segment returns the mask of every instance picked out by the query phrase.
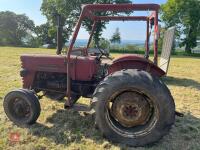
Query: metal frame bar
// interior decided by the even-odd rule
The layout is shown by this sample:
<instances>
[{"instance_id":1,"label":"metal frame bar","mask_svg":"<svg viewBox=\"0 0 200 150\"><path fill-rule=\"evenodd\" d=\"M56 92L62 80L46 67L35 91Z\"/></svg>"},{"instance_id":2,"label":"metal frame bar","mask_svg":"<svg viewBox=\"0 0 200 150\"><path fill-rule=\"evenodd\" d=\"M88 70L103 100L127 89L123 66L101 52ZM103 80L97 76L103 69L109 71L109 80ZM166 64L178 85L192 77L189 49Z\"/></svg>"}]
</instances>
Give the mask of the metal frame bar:
<instances>
[{"instance_id":1,"label":"metal frame bar","mask_svg":"<svg viewBox=\"0 0 200 150\"><path fill-rule=\"evenodd\" d=\"M158 11L160 7L158 4L154 4L150 3L151 4L93 4L83 5L83 11L89 11L93 12L104 11L114 11L121 12L134 11L132 10L137 11L147 11L145 10L154 11Z\"/></svg>"},{"instance_id":2,"label":"metal frame bar","mask_svg":"<svg viewBox=\"0 0 200 150\"><path fill-rule=\"evenodd\" d=\"M76 25L75 31L74 32L72 38L67 54L67 89L66 94L67 92L68 101L65 102L69 103L65 105L72 106L71 97L71 84L70 71L71 73L70 69L71 65L70 67L71 60L70 62L71 58L70 60L71 52L72 50L77 37L79 31L81 26L82 21L84 17L83 16L84 12L83 11Z\"/></svg>"},{"instance_id":3,"label":"metal frame bar","mask_svg":"<svg viewBox=\"0 0 200 150\"><path fill-rule=\"evenodd\" d=\"M149 56L149 37L150 39L149 32L149 18L146 23L147 24L146 37L146 44L145 42L146 46L146 52L145 56L148 60Z\"/></svg>"},{"instance_id":4,"label":"metal frame bar","mask_svg":"<svg viewBox=\"0 0 200 150\"><path fill-rule=\"evenodd\" d=\"M148 17L142 16L98 16L97 18L97 15L94 19L98 21L102 20L103 21L111 21L109 20L116 21L144 21L148 20Z\"/></svg>"},{"instance_id":5,"label":"metal frame bar","mask_svg":"<svg viewBox=\"0 0 200 150\"><path fill-rule=\"evenodd\" d=\"M158 11L155 12L154 21L154 64L157 65L158 63L158 33L159 35L158 31L159 33L158 28Z\"/></svg>"},{"instance_id":6,"label":"metal frame bar","mask_svg":"<svg viewBox=\"0 0 200 150\"><path fill-rule=\"evenodd\" d=\"M84 18L88 18L94 21L94 22L87 47L88 48L95 30L96 24L96 22L102 20L107 21L111 20L115 21L121 21L119 20L126 21L147 21L147 31L146 36L147 34L146 45L146 52L148 55L149 51L149 43L148 45L149 39L149 20L153 18L154 18L154 33L155 31L154 38L154 62L157 66L157 60L158 54L157 56L158 48L158 36L157 38L158 32L158 11L160 7L159 5L155 4L90 4L83 6L83 9L79 19L75 28L75 30L68 50L67 57L67 73L68 71L67 78L67 93L69 106L71 106L72 105L71 100L71 88L70 69L70 56L79 31L81 26L81 24ZM139 11L153 11L153 12L150 17L142 16L96 16L95 17L94 12L100 12L103 11L113 11L120 12Z\"/></svg>"}]
</instances>

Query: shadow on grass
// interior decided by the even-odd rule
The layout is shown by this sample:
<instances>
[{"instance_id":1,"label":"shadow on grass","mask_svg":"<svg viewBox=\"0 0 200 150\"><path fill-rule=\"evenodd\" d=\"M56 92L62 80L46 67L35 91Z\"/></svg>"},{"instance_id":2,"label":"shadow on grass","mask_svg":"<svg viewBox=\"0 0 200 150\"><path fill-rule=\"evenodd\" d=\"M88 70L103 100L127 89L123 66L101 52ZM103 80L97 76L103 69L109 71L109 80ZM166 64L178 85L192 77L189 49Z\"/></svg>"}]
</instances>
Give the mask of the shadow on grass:
<instances>
[{"instance_id":1,"label":"shadow on grass","mask_svg":"<svg viewBox=\"0 0 200 150\"><path fill-rule=\"evenodd\" d=\"M191 79L181 78L177 78L169 76L167 77L162 78L162 80L168 85L182 86L185 87L192 87L197 89L200 90L200 83L196 81Z\"/></svg>"},{"instance_id":2,"label":"shadow on grass","mask_svg":"<svg viewBox=\"0 0 200 150\"><path fill-rule=\"evenodd\" d=\"M73 143L85 144L84 140L88 140L89 139L93 141L97 144L102 145L105 141L101 134L100 134L99 130L95 129L94 120L94 115L83 115L78 112L74 110L57 110L52 116L48 117L45 124L38 123L30 127L30 133L34 135L40 137L45 137L49 139L56 144L61 144L65 146L69 146L72 142ZM177 117L175 124L169 134L167 135L157 143L143 147L142 149L184 149L189 146L189 148L194 149L200 147L200 143L198 141L200 138L200 119L188 113L182 118ZM190 79L179 78L171 77L163 78L164 82L169 85L173 85L187 87L192 87L200 90L200 83L194 80ZM126 149L127 147L123 145L114 144L122 149ZM109 143L108 147L112 145Z\"/></svg>"},{"instance_id":3,"label":"shadow on grass","mask_svg":"<svg viewBox=\"0 0 200 150\"><path fill-rule=\"evenodd\" d=\"M48 126L44 124L37 123L30 128L30 132L34 135L36 136L49 138L55 142L57 144L62 144L66 146L73 142L79 143L80 142L84 139L88 139L88 138L93 140L100 144L103 143L103 139L99 132L95 129L94 120L94 116L92 115L84 115L79 113L79 112L72 110L56 110L58 111L48 118L47 119L46 123L51 125L49 126Z\"/></svg>"},{"instance_id":4,"label":"shadow on grass","mask_svg":"<svg viewBox=\"0 0 200 150\"><path fill-rule=\"evenodd\" d=\"M200 140L200 118L198 118L187 112L182 112L184 113L184 117L176 117L176 121L169 135L168 135L162 139L160 143L164 146L166 142L170 148L181 149L199 149L200 147L199 138Z\"/></svg>"},{"instance_id":5,"label":"shadow on grass","mask_svg":"<svg viewBox=\"0 0 200 150\"><path fill-rule=\"evenodd\" d=\"M93 140L97 144L101 145L105 142L99 131L95 129L94 122L94 115L89 115L83 116L79 113L75 111L71 110L59 110L45 121L53 125L50 127L44 124L37 123L30 128L30 132L34 135L40 137L45 137L51 140L57 144L61 144L65 146L69 146L73 142L77 143L84 144L84 140L89 139ZM190 114L187 114L182 118L177 117L175 124L169 134L162 139L156 143L143 147L143 149L159 149L184 148L190 144L190 148L200 147L200 143L198 141L200 138L200 119L195 117ZM127 149L127 147L123 145L115 144L115 145L120 147L120 149ZM106 146L111 147L111 143L110 143Z\"/></svg>"}]
</instances>

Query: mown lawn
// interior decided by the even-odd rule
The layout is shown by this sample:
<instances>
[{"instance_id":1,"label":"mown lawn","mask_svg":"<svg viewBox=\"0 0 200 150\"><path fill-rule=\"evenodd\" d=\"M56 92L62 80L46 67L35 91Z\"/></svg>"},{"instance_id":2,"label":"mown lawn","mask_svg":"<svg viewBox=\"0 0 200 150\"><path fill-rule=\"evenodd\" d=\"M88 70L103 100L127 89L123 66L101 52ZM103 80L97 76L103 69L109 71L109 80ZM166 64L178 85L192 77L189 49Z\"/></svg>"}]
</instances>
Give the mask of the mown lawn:
<instances>
[{"instance_id":1,"label":"mown lawn","mask_svg":"<svg viewBox=\"0 0 200 150\"><path fill-rule=\"evenodd\" d=\"M104 139L98 131L94 127L94 121L92 115L85 115L72 110L63 110L63 102L59 102L51 101L44 97L41 102L42 111L37 123L28 129L24 128L20 128L12 124L7 118L4 113L2 104L4 95L10 90L21 87L21 80L19 75L20 65L19 56L23 53L54 53L54 50L41 49L11 48L6 47L4 48L0 48L0 149L18 149L22 150L33 149L39 150L52 149L75 149L79 150L110 149L116 150L121 149L136 149L124 146L124 145L113 144ZM170 89L175 101L177 110L185 114L183 118L176 117L176 122L171 131L171 132L160 141L151 146L136 148L140 150L144 150L177 149L183 150L192 149L200 149L200 58L185 57L177 56L179 57L174 56L171 60L168 77L163 79ZM20 133L20 142L14 143L9 141L9 137L11 133ZM81 99L81 102L86 103L86 100Z\"/></svg>"}]
</instances>

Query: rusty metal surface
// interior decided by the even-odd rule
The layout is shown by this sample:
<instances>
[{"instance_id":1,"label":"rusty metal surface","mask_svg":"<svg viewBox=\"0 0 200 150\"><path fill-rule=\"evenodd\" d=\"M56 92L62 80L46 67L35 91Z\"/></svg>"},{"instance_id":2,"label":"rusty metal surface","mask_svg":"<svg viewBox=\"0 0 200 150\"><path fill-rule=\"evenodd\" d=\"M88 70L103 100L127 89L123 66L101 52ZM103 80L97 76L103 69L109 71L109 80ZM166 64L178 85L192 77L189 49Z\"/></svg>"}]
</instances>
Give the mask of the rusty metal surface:
<instances>
[{"instance_id":1,"label":"rusty metal surface","mask_svg":"<svg viewBox=\"0 0 200 150\"><path fill-rule=\"evenodd\" d=\"M154 64L157 65L158 61L158 40L159 36L158 21L158 11L156 11L152 14L154 14Z\"/></svg>"},{"instance_id":2,"label":"rusty metal surface","mask_svg":"<svg viewBox=\"0 0 200 150\"><path fill-rule=\"evenodd\" d=\"M67 64L67 72L70 72L71 70L70 56L75 42L79 31L81 26L81 24L84 18L88 18L94 21L95 21L95 18L101 19L100 17L102 17L102 19L117 20L118 19L123 20L123 18L119 16L118 17L108 16L107 17L101 16L96 17L94 14L95 12L110 11L120 12L135 11L154 11L153 15L155 22L155 28L154 26L155 31L155 35L157 35L158 29L158 11L160 7L159 5L155 4L89 4L84 6L82 12L78 21L74 32L72 38L68 51L67 56L67 60L69 60ZM158 40L156 36L154 38L154 64L157 65L157 50ZM71 89L70 78L71 80L70 74L68 74L67 79L67 91L68 99L70 100ZM124 17L124 19L129 20L138 20L144 19L147 21L149 19L146 19L148 17L141 18L141 16L139 17ZM92 36L93 32L90 37ZM94 31L94 27L93 30Z\"/></svg>"},{"instance_id":3,"label":"rusty metal surface","mask_svg":"<svg viewBox=\"0 0 200 150\"><path fill-rule=\"evenodd\" d=\"M25 88L29 88L32 86L35 75L37 71L46 72L64 73L68 74L67 69L67 62L66 56L50 55L22 55L21 58L22 64L22 68L26 69L28 71L27 75L23 78L23 87ZM87 56L88 57L70 55L72 56L70 57L71 63L71 68L69 73L72 80L89 81L91 81L93 77L97 72L98 65L96 61L95 57L91 57Z\"/></svg>"},{"instance_id":4,"label":"rusty metal surface","mask_svg":"<svg viewBox=\"0 0 200 150\"><path fill-rule=\"evenodd\" d=\"M123 69L138 69L146 71L150 73L159 77L166 75L164 74L166 73L151 61L145 58L143 57L145 56L134 54L130 54L128 55L123 55L120 57L114 60L112 64L110 65L108 69L108 73L110 74L114 72L119 71Z\"/></svg>"},{"instance_id":5,"label":"rusty metal surface","mask_svg":"<svg viewBox=\"0 0 200 150\"><path fill-rule=\"evenodd\" d=\"M149 27L149 22L151 21L147 20L146 25L147 23L146 35L145 48L146 46L145 57L147 60L149 57L149 42L150 38Z\"/></svg>"},{"instance_id":6,"label":"rusty metal surface","mask_svg":"<svg viewBox=\"0 0 200 150\"><path fill-rule=\"evenodd\" d=\"M94 20L98 21L102 21L100 20L105 21L111 21L109 20L116 21L147 21L148 19L148 17L142 16L97 16L99 17L95 16Z\"/></svg>"},{"instance_id":7,"label":"rusty metal surface","mask_svg":"<svg viewBox=\"0 0 200 150\"><path fill-rule=\"evenodd\" d=\"M91 12L106 11L114 11L118 12L131 11L147 11L145 10L154 11L158 11L160 7L158 4L154 4L150 3L152 4L91 4L85 5L83 6L83 10L84 12L88 12L93 11Z\"/></svg>"},{"instance_id":8,"label":"rusty metal surface","mask_svg":"<svg viewBox=\"0 0 200 150\"><path fill-rule=\"evenodd\" d=\"M116 120L122 125L125 127L132 127L140 125L144 125L148 121L150 114L150 106L147 100L141 94L134 92L125 92L117 97L114 101L112 105L111 112Z\"/></svg>"},{"instance_id":9,"label":"rusty metal surface","mask_svg":"<svg viewBox=\"0 0 200 150\"><path fill-rule=\"evenodd\" d=\"M23 77L24 84L24 88L30 88L33 83L34 77L37 71L56 72L67 73L67 89L66 94L68 97L70 104L71 94L71 79L75 80L88 81L92 80L95 74L97 74L98 70L100 64L96 60L96 58L88 55L88 49L79 50L79 48L75 53L79 56L73 56L73 50L74 44L77 38L78 33L80 29L82 21L86 18L90 19L94 22L92 30L87 47L88 47L90 43L95 30L95 25L97 21L120 20L129 21L127 20L134 21L147 21L147 39L146 48L147 54L149 50L148 45L149 38L148 40L149 30L149 20L154 18L155 24L155 35L158 34L158 11L160 6L156 4L92 4L94 5L89 4L84 6L81 14L76 26L68 49L67 56L61 56L63 55L55 56L29 55L24 55L21 57L22 63L22 68L28 69L30 71L26 77ZM110 72L118 71L120 69L135 69L133 68L147 70L156 74L162 77L163 71L156 67L157 63L157 37L155 36L154 41L154 65L152 62L148 61L144 58L133 56L125 56L113 61L109 68ZM113 11L117 12L138 11L146 11L144 10L153 11L152 16L94 16L95 12L100 11Z\"/></svg>"}]
</instances>

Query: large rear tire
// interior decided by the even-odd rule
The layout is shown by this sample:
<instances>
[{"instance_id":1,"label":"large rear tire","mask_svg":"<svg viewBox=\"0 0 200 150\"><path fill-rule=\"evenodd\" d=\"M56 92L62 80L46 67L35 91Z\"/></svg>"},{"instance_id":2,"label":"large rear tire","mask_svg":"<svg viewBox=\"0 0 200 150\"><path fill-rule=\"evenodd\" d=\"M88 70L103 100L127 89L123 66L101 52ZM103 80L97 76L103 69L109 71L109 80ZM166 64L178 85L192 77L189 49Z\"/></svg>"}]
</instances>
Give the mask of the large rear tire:
<instances>
[{"instance_id":1,"label":"large rear tire","mask_svg":"<svg viewBox=\"0 0 200 150\"><path fill-rule=\"evenodd\" d=\"M95 109L96 113L96 123L102 134L110 140L114 142L125 144L132 146L143 146L147 144L153 143L157 141L161 138L168 133L175 120L175 106L174 101L166 85L161 82L157 77L151 76L148 72L132 69L115 72L111 75L110 75L103 80L97 87L94 93L93 98L93 105Z\"/></svg>"},{"instance_id":2,"label":"large rear tire","mask_svg":"<svg viewBox=\"0 0 200 150\"><path fill-rule=\"evenodd\" d=\"M21 127L26 127L26 126L34 124L38 118L40 114L41 108L40 109L40 104L37 97L34 94L34 93L28 90L24 89L18 89L20 90L15 90L10 92L5 96L3 104L4 108L4 110L7 116L12 122Z\"/></svg>"}]
</instances>

